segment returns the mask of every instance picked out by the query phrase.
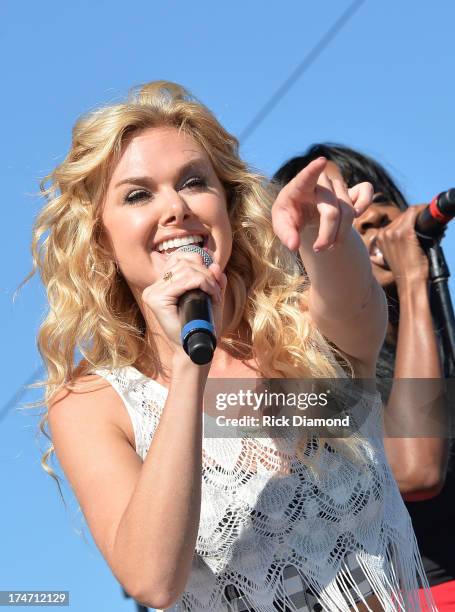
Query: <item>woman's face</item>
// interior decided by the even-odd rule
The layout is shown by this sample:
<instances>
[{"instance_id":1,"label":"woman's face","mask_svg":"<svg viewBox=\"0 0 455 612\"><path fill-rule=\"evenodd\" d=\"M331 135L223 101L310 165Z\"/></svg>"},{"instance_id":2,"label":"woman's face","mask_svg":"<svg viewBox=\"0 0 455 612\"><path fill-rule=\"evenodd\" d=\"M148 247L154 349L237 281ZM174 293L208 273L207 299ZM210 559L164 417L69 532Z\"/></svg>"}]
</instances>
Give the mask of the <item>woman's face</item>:
<instances>
[{"instance_id":1,"label":"woman's face","mask_svg":"<svg viewBox=\"0 0 455 612\"><path fill-rule=\"evenodd\" d=\"M164 264L172 251L193 236L203 240L203 244L223 270L230 257L232 246L232 234L227 209L226 195L207 154L193 138L171 127L148 128L133 135L127 143L109 181L102 212L102 223L112 244L115 258L123 275L131 288L141 292L163 275ZM164 243L175 238L177 243Z\"/></svg>"},{"instance_id":2,"label":"woman's face","mask_svg":"<svg viewBox=\"0 0 455 612\"><path fill-rule=\"evenodd\" d=\"M373 197L373 202L367 210L358 218L354 219L353 225L360 235L368 250L374 276L381 285L384 288L395 283L394 275L385 262L382 254L379 249L375 245L375 238L380 228L390 224L395 219L403 213L394 202L388 201L384 195L380 192L376 192ZM329 161L327 164L327 174L332 177L338 178L342 178L339 168L334 162Z\"/></svg>"}]
</instances>

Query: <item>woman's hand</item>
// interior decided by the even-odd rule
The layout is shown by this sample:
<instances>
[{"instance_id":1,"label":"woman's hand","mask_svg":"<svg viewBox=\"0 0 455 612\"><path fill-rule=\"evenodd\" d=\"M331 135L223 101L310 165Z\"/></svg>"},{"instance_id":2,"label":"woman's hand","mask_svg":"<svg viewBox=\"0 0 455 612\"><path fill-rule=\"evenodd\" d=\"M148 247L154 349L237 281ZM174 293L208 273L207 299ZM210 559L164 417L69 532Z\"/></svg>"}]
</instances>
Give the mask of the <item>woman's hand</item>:
<instances>
[{"instance_id":1,"label":"woman's hand","mask_svg":"<svg viewBox=\"0 0 455 612\"><path fill-rule=\"evenodd\" d=\"M360 216L372 202L373 188L370 183L361 183L349 189L341 179L337 178L330 179L325 170L327 160L322 157L311 162L285 186L281 190L272 208L272 221L274 232L285 246L294 251L300 247L301 234L306 228L313 227L319 228L317 239L313 245L314 252L327 250L342 242L352 226L354 218Z\"/></svg>"},{"instance_id":2,"label":"woman's hand","mask_svg":"<svg viewBox=\"0 0 455 612\"><path fill-rule=\"evenodd\" d=\"M427 205L423 204L410 207L385 227L379 228L375 240L376 244L381 251L387 264L393 273L398 290L406 282L417 282L429 280L429 264L428 259L420 244L415 232L415 225L417 216Z\"/></svg>"},{"instance_id":3,"label":"woman's hand","mask_svg":"<svg viewBox=\"0 0 455 612\"><path fill-rule=\"evenodd\" d=\"M177 304L181 295L192 289L200 289L208 294L212 299L212 311L216 335L221 334L222 316L227 279L218 264L214 263L207 268L203 263L201 255L193 253L176 250L170 256L163 271L162 277L143 291L142 296L143 303L151 309L168 339L177 348L181 349L181 323L178 313ZM172 273L171 278L164 280L166 273Z\"/></svg>"}]
</instances>

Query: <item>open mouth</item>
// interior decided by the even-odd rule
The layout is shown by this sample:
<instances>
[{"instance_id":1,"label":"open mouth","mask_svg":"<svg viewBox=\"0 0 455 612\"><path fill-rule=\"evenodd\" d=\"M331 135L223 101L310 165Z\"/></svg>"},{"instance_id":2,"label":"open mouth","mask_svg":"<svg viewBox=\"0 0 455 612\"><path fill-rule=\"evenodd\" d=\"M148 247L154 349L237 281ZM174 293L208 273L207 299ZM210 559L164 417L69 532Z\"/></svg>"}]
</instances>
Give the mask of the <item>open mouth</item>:
<instances>
[{"instance_id":1,"label":"open mouth","mask_svg":"<svg viewBox=\"0 0 455 612\"><path fill-rule=\"evenodd\" d=\"M374 237L370 243L369 250L369 254L371 262L382 268L386 270L391 270L387 263L382 252L379 248L376 243L376 239Z\"/></svg>"},{"instance_id":2,"label":"open mouth","mask_svg":"<svg viewBox=\"0 0 455 612\"><path fill-rule=\"evenodd\" d=\"M204 249L207 245L209 236L207 235L204 236L195 234L184 238L170 241L165 241L152 251L159 255L163 258L166 259L176 250L182 246L189 246L193 245Z\"/></svg>"}]
</instances>

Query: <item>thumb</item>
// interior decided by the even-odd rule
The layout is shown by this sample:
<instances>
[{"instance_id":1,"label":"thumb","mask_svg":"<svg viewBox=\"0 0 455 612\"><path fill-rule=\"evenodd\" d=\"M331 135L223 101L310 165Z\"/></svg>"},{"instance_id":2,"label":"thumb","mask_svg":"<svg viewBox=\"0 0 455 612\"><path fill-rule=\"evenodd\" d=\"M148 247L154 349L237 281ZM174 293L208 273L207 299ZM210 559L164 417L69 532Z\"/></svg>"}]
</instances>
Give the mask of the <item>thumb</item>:
<instances>
[{"instance_id":1,"label":"thumb","mask_svg":"<svg viewBox=\"0 0 455 612\"><path fill-rule=\"evenodd\" d=\"M222 297L224 295L227 285L227 276L222 270L218 263L213 263L208 267L213 273L220 287Z\"/></svg>"},{"instance_id":2,"label":"thumb","mask_svg":"<svg viewBox=\"0 0 455 612\"><path fill-rule=\"evenodd\" d=\"M213 273L214 274L217 281L222 289L226 289L227 281L227 276L222 270L220 265L216 263L211 263L213 264L210 264L209 268Z\"/></svg>"}]
</instances>

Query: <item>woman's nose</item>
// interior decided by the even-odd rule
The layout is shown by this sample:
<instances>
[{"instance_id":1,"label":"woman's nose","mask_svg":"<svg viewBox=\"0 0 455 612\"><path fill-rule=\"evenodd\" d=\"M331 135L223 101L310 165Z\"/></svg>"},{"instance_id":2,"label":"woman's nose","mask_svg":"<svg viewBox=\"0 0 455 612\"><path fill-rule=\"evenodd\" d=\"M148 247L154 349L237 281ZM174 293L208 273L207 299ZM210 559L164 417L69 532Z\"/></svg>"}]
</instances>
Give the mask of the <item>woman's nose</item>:
<instances>
[{"instance_id":1,"label":"woman's nose","mask_svg":"<svg viewBox=\"0 0 455 612\"><path fill-rule=\"evenodd\" d=\"M374 228L378 228L383 227L389 224L391 220L386 212L380 209L373 204L359 217L360 218L355 219L353 224L356 230L361 234L366 233L369 229Z\"/></svg>"},{"instance_id":2,"label":"woman's nose","mask_svg":"<svg viewBox=\"0 0 455 612\"><path fill-rule=\"evenodd\" d=\"M177 225L181 223L192 216L194 216L190 208L182 197L177 193L172 194L167 197L163 203L162 214L161 213L159 223L161 226L172 225Z\"/></svg>"}]
</instances>

